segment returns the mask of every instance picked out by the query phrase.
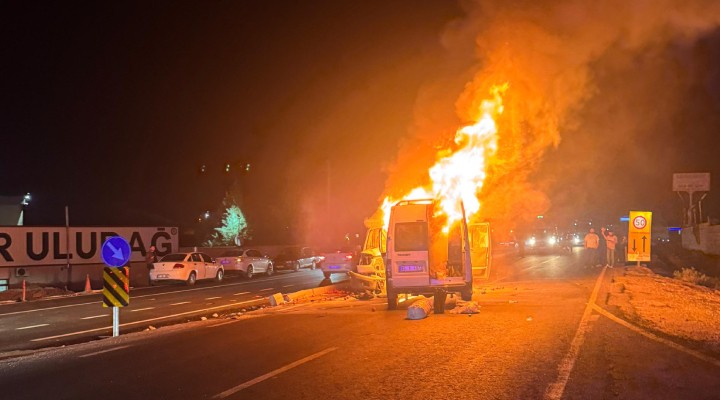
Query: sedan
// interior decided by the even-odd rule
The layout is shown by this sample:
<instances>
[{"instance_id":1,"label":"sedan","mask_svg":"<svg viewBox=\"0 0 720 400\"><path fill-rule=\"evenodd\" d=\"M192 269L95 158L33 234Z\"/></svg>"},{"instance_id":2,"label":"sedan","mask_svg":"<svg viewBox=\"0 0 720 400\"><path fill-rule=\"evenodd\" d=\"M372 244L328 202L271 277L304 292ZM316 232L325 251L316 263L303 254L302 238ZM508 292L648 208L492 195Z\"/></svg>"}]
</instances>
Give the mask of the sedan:
<instances>
[{"instance_id":1,"label":"sedan","mask_svg":"<svg viewBox=\"0 0 720 400\"><path fill-rule=\"evenodd\" d=\"M225 252L222 256L217 258L216 262L220 264L226 271L240 271L246 278L251 279L256 273L264 273L269 276L274 273L274 269L273 262L257 250L253 249L233 249Z\"/></svg>"},{"instance_id":2,"label":"sedan","mask_svg":"<svg viewBox=\"0 0 720 400\"><path fill-rule=\"evenodd\" d=\"M180 281L184 282L188 285L194 285L197 280L206 279L214 279L219 282L224 278L224 268L211 259L207 254L195 252L189 252L187 253L172 253L163 257L159 262L153 263L153 269L150 270L150 283L153 285L160 281Z\"/></svg>"}]
</instances>

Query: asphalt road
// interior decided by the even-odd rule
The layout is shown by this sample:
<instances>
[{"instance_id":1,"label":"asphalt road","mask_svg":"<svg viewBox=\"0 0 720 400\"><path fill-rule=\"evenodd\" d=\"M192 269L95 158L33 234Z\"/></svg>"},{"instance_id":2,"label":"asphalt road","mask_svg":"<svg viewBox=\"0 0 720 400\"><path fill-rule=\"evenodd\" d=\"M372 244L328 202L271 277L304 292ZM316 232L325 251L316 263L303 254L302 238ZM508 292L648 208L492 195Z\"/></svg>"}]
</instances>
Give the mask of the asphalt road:
<instances>
[{"instance_id":1,"label":"asphalt road","mask_svg":"<svg viewBox=\"0 0 720 400\"><path fill-rule=\"evenodd\" d=\"M265 300L275 292L286 293L316 287L323 281L322 271L304 269L298 272L281 271L270 277L259 275L250 280L237 276L229 276L221 283L200 281L195 286L189 287L180 284L138 288L131 288L130 306L119 308L119 322L121 334L142 330L152 326L156 327L194 318L199 315L206 315L233 308L248 308ZM24 303L15 303L0 305L0 353L16 350L24 350L82 342L112 335L112 308L103 308L102 295L99 291L92 294L85 294L73 297L64 297ZM332 279L336 281L347 278L335 274Z\"/></svg>"},{"instance_id":2,"label":"asphalt road","mask_svg":"<svg viewBox=\"0 0 720 400\"><path fill-rule=\"evenodd\" d=\"M601 268L583 269L577 255L531 255L520 259L511 254L498 254L490 279L477 287L474 298L481 306L480 313L471 315L437 314L415 321L405 319L407 306L417 299L404 300L396 311L386 311L382 297L367 301L348 299L289 305L257 311L236 319L210 319L50 350L23 357L0 361L0 385L3 399L224 399L578 399L718 399L720 391L719 366L614 321L600 312L608 274Z\"/></svg>"}]
</instances>

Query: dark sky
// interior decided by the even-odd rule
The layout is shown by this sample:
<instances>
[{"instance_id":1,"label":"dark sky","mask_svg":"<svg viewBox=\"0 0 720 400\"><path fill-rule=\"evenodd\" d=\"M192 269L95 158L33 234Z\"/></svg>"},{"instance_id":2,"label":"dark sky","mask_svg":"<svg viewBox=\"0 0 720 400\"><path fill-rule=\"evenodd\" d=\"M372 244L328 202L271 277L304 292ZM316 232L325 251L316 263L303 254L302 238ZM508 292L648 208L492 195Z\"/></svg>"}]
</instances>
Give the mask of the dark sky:
<instances>
[{"instance_id":1,"label":"dark sky","mask_svg":"<svg viewBox=\"0 0 720 400\"><path fill-rule=\"evenodd\" d=\"M526 17L473 5L440 0L303 1L96 2L4 2L0 9L0 131L2 135L0 195L34 194L26 216L28 224L63 225L65 205L69 206L72 225L169 225L193 228L203 210L217 211L225 192L236 179L242 189L244 209L258 242L317 241L320 235L362 232L362 221L376 210L390 171L395 171L399 152L412 155L414 135L431 120L450 120L463 87L485 63L474 36L493 23L492 12L518 20ZM672 172L720 172L717 141L720 124L720 32L708 28L691 39L608 43L586 62L593 82L582 89L589 93L560 127L560 144L545 151L528 179L550 197L549 213L609 218L630 209L653 209L672 221L683 207L671 189ZM705 208L720 216L718 197L711 194ZM223 173L225 163L232 163L231 174ZM201 164L208 165L206 174L197 173ZM249 162L250 173L239 172ZM527 9L521 0L515 7Z\"/></svg>"}]
</instances>

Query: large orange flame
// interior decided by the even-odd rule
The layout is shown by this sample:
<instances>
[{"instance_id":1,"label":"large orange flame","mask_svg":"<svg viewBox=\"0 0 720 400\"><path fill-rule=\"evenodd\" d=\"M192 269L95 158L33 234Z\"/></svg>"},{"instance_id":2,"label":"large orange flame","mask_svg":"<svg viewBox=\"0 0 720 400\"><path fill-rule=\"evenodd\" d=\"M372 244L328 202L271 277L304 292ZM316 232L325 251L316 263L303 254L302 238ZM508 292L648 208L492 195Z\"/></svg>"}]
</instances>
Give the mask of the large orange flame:
<instances>
[{"instance_id":1,"label":"large orange flame","mask_svg":"<svg viewBox=\"0 0 720 400\"><path fill-rule=\"evenodd\" d=\"M446 230L454 223L462 218L461 200L464 206L466 217L469 219L480 210L481 205L478 195L482 188L486 177L488 158L493 156L497 150L497 130L496 119L503 111L502 96L509 86L505 84L493 86L490 92L491 97L482 101L476 115L476 122L458 129L454 139L455 147L439 151L436 163L429 170L429 182L426 186L416 187L400 198L385 197L381 206L381 211L384 227L388 228L390 209L399 199L434 199L438 201L438 212L445 214L447 218Z\"/></svg>"}]
</instances>

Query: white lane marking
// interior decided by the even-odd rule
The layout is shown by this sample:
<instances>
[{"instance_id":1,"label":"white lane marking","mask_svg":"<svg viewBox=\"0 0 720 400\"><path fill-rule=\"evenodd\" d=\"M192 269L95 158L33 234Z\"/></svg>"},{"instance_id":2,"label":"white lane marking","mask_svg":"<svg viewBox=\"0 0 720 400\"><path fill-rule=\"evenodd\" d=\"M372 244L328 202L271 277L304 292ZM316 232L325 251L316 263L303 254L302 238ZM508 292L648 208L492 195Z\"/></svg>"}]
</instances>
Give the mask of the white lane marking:
<instances>
[{"instance_id":1,"label":"white lane marking","mask_svg":"<svg viewBox=\"0 0 720 400\"><path fill-rule=\"evenodd\" d=\"M184 312L137 321L120 324L119 327L141 324L185 315L198 313L236 306L242 304L255 302L255 299L242 302L219 306L212 307L204 309ZM41 338L31 339L32 342L49 340L66 337L84 334L93 332L104 331L112 329L112 326L98 328L64 334Z\"/></svg>"},{"instance_id":2,"label":"white lane marking","mask_svg":"<svg viewBox=\"0 0 720 400\"><path fill-rule=\"evenodd\" d=\"M239 322L241 320L232 320L230 321L224 322L209 326L208 328L212 328L222 326L233 323Z\"/></svg>"},{"instance_id":3,"label":"white lane marking","mask_svg":"<svg viewBox=\"0 0 720 400\"><path fill-rule=\"evenodd\" d=\"M39 327L47 326L50 324L39 324L37 325L28 326L24 327L20 327L16 328L16 330L20 330L31 329Z\"/></svg>"},{"instance_id":4,"label":"white lane marking","mask_svg":"<svg viewBox=\"0 0 720 400\"><path fill-rule=\"evenodd\" d=\"M614 315L595 304L593 306L594 310L613 321L625 327L650 339L656 341L674 349L685 353L701 360L705 361L718 367L720 367L720 360L714 358L688 348L682 346L669 340L659 337L636 326Z\"/></svg>"},{"instance_id":5,"label":"white lane marking","mask_svg":"<svg viewBox=\"0 0 720 400\"><path fill-rule=\"evenodd\" d=\"M273 288L267 288L263 289L260 289L259 292L274 290L276 289Z\"/></svg>"},{"instance_id":6,"label":"white lane marking","mask_svg":"<svg viewBox=\"0 0 720 400\"><path fill-rule=\"evenodd\" d=\"M137 312L142 311L155 309L155 307L147 307L145 308L136 309L128 310L132 312Z\"/></svg>"},{"instance_id":7,"label":"white lane marking","mask_svg":"<svg viewBox=\"0 0 720 400\"><path fill-rule=\"evenodd\" d=\"M188 289L167 292L142 295L132 295L133 299L157 296L161 296L187 292L202 290L207 290L225 287L244 285L260 282L280 280L286 278L298 276L294 274L283 274L267 278L260 279L235 283L230 283L216 286L212 286ZM75 304L27 310L4 313L0 313L0 316L38 312L48 310L96 304L102 304L102 301L98 301L94 302L90 302ZM244 292L239 294L246 294L251 292ZM309 283L303 281L302 284ZM54 300L54 298L46 300Z\"/></svg>"},{"instance_id":8,"label":"white lane marking","mask_svg":"<svg viewBox=\"0 0 720 400\"><path fill-rule=\"evenodd\" d=\"M248 294L251 292L242 292L234 294L235 296Z\"/></svg>"},{"instance_id":9,"label":"white lane marking","mask_svg":"<svg viewBox=\"0 0 720 400\"><path fill-rule=\"evenodd\" d=\"M294 284L290 284L288 285L284 285L281 287L285 288L295 286Z\"/></svg>"},{"instance_id":10,"label":"white lane marking","mask_svg":"<svg viewBox=\"0 0 720 400\"><path fill-rule=\"evenodd\" d=\"M216 296L214 297L210 297L203 299L206 300L211 300L223 298L220 296Z\"/></svg>"},{"instance_id":11,"label":"white lane marking","mask_svg":"<svg viewBox=\"0 0 720 400\"><path fill-rule=\"evenodd\" d=\"M99 304L103 303L100 301L95 302L91 302L60 306L43 308L29 310L19 311L4 313L0 313L0 316L22 314L36 312L48 310L58 309L86 305Z\"/></svg>"},{"instance_id":12,"label":"white lane marking","mask_svg":"<svg viewBox=\"0 0 720 400\"><path fill-rule=\"evenodd\" d=\"M182 302L174 303L170 304L170 306L174 306L179 305L188 304L191 302L189 301L184 301Z\"/></svg>"},{"instance_id":13,"label":"white lane marking","mask_svg":"<svg viewBox=\"0 0 720 400\"><path fill-rule=\"evenodd\" d=\"M97 318L106 317L111 316L108 314L102 314L104 315L99 315L84 317L80 319L84 320L94 319Z\"/></svg>"},{"instance_id":14,"label":"white lane marking","mask_svg":"<svg viewBox=\"0 0 720 400\"><path fill-rule=\"evenodd\" d=\"M589 324L592 311L607 268L604 267L597 280L594 288L584 311L575 335L570 345L570 349L558 367L559 373L557 380L546 388L544 399L549 400L560 400L563 394L570 375L573 369L586 335L589 332L591 325Z\"/></svg>"},{"instance_id":15,"label":"white lane marking","mask_svg":"<svg viewBox=\"0 0 720 400\"><path fill-rule=\"evenodd\" d=\"M126 346L121 346L110 349L103 350L78 356L80 358L90 357L93 356L110 352L130 347L129 345L124 345Z\"/></svg>"},{"instance_id":16,"label":"white lane marking","mask_svg":"<svg viewBox=\"0 0 720 400\"><path fill-rule=\"evenodd\" d=\"M218 399L227 397L244 389L280 374L293 368L313 360L338 349L336 346L329 348L301 359L282 367L263 375L246 382L213 396L213 398Z\"/></svg>"}]
</instances>

